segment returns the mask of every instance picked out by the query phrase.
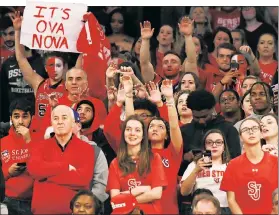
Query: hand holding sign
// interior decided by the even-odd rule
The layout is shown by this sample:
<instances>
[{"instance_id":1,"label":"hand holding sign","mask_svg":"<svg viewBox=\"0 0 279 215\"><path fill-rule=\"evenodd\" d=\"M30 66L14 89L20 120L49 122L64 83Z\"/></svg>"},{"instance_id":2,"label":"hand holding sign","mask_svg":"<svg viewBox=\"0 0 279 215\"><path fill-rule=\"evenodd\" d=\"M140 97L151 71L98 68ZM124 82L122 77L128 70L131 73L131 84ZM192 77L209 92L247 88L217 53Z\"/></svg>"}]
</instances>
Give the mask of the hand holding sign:
<instances>
[{"instance_id":1,"label":"hand holding sign","mask_svg":"<svg viewBox=\"0 0 279 215\"><path fill-rule=\"evenodd\" d=\"M23 17L21 16L19 11L16 11L14 15L10 15L11 21L12 19L14 29L15 31L19 31L21 28Z\"/></svg>"},{"instance_id":2,"label":"hand holding sign","mask_svg":"<svg viewBox=\"0 0 279 215\"><path fill-rule=\"evenodd\" d=\"M84 24L82 21L83 17L87 10L87 6L83 4L65 3L51 2L43 2L27 1L27 3L24 12L24 18L22 23L21 36L20 40L22 44L32 49L51 50L55 51L74 52L78 52L76 48L76 43L80 32Z\"/></svg>"}]
</instances>

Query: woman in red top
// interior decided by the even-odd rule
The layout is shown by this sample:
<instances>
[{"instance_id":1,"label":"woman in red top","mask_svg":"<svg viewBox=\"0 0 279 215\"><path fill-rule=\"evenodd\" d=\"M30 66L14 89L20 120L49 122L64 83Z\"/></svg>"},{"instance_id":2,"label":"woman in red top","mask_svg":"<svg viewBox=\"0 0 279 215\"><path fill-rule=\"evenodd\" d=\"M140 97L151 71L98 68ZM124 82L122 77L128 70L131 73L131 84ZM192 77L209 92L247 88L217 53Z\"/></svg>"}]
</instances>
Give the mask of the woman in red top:
<instances>
[{"instance_id":1,"label":"woman in red top","mask_svg":"<svg viewBox=\"0 0 279 215\"><path fill-rule=\"evenodd\" d=\"M227 28L223 27L217 27L214 33L213 34L213 45L214 49L208 56L210 63L213 66L219 68L218 64L216 60L217 56L217 48L220 44L225 43L229 43L233 44L233 39L231 35L231 33Z\"/></svg>"},{"instance_id":2,"label":"woman in red top","mask_svg":"<svg viewBox=\"0 0 279 215\"><path fill-rule=\"evenodd\" d=\"M114 197L122 193L130 193L137 198L137 207L141 209L146 214L162 214L161 202L160 200L162 196L163 189L167 184L166 176L164 170L161 158L157 153L152 153L149 147L147 131L143 122L136 116L130 116L124 123L122 128L121 141L116 158L112 162L110 166L107 189L110 193L111 197Z\"/></svg>"},{"instance_id":3,"label":"woman in red top","mask_svg":"<svg viewBox=\"0 0 279 215\"><path fill-rule=\"evenodd\" d=\"M271 85L272 81L272 77L273 77L276 71L278 66L278 62L276 58L276 40L274 36L274 35L267 33L266 34L262 34L259 39L257 47L257 51L259 63L259 65L261 69L260 77L262 81L270 85Z\"/></svg>"},{"instance_id":4,"label":"woman in red top","mask_svg":"<svg viewBox=\"0 0 279 215\"><path fill-rule=\"evenodd\" d=\"M161 88L161 92L166 99L166 107L167 105L169 123L162 118L157 117L151 120L148 127L148 139L151 145L153 153L157 153L161 156L164 167L168 181L168 185L164 191L161 199L162 203L163 214L178 214L177 193L177 178L178 172L182 158L182 146L183 142L181 132L179 126L178 117L173 96L173 89L172 85L171 80L164 80Z\"/></svg>"}]
</instances>

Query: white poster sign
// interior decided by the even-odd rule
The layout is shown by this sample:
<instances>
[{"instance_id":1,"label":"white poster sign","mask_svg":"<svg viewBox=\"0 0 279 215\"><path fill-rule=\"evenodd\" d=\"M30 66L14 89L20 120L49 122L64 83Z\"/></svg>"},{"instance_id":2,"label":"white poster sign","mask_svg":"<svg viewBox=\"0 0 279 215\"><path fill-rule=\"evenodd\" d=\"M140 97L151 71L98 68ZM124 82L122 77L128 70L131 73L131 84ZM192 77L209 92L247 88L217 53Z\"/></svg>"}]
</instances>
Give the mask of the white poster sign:
<instances>
[{"instance_id":1,"label":"white poster sign","mask_svg":"<svg viewBox=\"0 0 279 215\"><path fill-rule=\"evenodd\" d=\"M83 4L69 3L47 2L27 1L27 3L24 11L22 27L21 32L20 43L32 49L37 49L51 51L78 52L76 48L76 42L78 38L80 32L84 24L82 21L84 15L87 11L87 5Z\"/></svg>"}]
</instances>

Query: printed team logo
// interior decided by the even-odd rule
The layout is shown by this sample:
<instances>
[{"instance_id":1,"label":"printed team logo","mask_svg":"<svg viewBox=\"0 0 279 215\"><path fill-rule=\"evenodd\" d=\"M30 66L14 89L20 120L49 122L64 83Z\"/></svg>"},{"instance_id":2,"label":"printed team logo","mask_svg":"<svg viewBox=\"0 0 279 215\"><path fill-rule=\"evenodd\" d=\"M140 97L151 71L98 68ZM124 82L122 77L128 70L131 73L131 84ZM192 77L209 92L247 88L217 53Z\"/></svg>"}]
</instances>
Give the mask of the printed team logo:
<instances>
[{"instance_id":1,"label":"printed team logo","mask_svg":"<svg viewBox=\"0 0 279 215\"><path fill-rule=\"evenodd\" d=\"M140 181L136 181L136 179L129 179L128 182L129 190L136 188L136 187L141 185L141 182Z\"/></svg>"},{"instance_id":2,"label":"printed team logo","mask_svg":"<svg viewBox=\"0 0 279 215\"><path fill-rule=\"evenodd\" d=\"M8 150L3 150L5 151L1 152L1 158L5 163L9 162L10 158L10 152L9 154Z\"/></svg>"},{"instance_id":3,"label":"printed team logo","mask_svg":"<svg viewBox=\"0 0 279 215\"><path fill-rule=\"evenodd\" d=\"M262 185L260 184L258 184L254 181L250 181L248 184L248 194L254 201L258 201L260 198L260 190Z\"/></svg>"},{"instance_id":4,"label":"printed team logo","mask_svg":"<svg viewBox=\"0 0 279 215\"><path fill-rule=\"evenodd\" d=\"M217 183L217 185L220 181L220 179L218 178L214 178L215 183Z\"/></svg>"},{"instance_id":5,"label":"printed team logo","mask_svg":"<svg viewBox=\"0 0 279 215\"><path fill-rule=\"evenodd\" d=\"M164 167L169 168L170 164L169 165L169 160L165 158L164 159L163 157L162 162L164 166Z\"/></svg>"}]
</instances>

